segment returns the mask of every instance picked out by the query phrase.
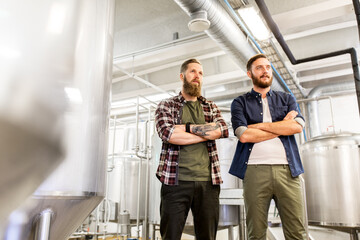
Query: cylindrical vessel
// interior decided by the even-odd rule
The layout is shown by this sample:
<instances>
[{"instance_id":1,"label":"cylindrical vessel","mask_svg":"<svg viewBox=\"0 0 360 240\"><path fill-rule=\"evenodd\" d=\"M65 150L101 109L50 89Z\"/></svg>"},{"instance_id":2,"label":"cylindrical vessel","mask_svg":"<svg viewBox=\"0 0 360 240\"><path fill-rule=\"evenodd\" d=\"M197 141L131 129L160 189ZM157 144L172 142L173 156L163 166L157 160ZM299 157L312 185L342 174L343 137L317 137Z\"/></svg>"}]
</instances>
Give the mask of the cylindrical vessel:
<instances>
[{"instance_id":1,"label":"cylindrical vessel","mask_svg":"<svg viewBox=\"0 0 360 240\"><path fill-rule=\"evenodd\" d=\"M119 215L119 222L118 220L120 227L120 233L121 235L125 235L127 236L131 235L130 216L129 212L125 211L121 211Z\"/></svg>"},{"instance_id":2,"label":"cylindrical vessel","mask_svg":"<svg viewBox=\"0 0 360 240\"><path fill-rule=\"evenodd\" d=\"M55 12L46 14L54 14L56 21L60 21L59 14L64 11L64 18L76 27L73 32L69 33L69 37L76 38L72 56L67 59L71 64L73 74L62 78L63 88L67 97L68 106L65 116L64 145L66 150L66 154L63 162L34 193L32 199L36 206L29 213L29 223L25 230L30 232L32 227L32 223L44 209L51 209L55 215L51 218L50 239L62 240L68 238L77 228L91 211L98 205L105 195L106 165L107 159L108 129L113 53L113 29L115 5L115 0L88 0L84 1L58 0L53 2L57 7ZM74 10L76 18L71 20L67 19L70 10ZM48 59L49 63L56 65L58 59ZM62 51L55 46L52 51ZM60 77L55 74L48 79ZM75 2L78 7L73 9Z\"/></svg>"},{"instance_id":3,"label":"cylindrical vessel","mask_svg":"<svg viewBox=\"0 0 360 240\"><path fill-rule=\"evenodd\" d=\"M79 3L68 0L63 1L57 0L42 1L36 0L30 2L15 0L1 4L0 27L2 34L0 41L0 64L1 68L0 95L0 156L0 225L12 210L19 206L59 164L64 154L61 143L64 130L63 117L66 106L66 94L64 90L64 83L73 79L74 71L74 52L76 47L77 13Z\"/></svg>"},{"instance_id":4,"label":"cylindrical vessel","mask_svg":"<svg viewBox=\"0 0 360 240\"><path fill-rule=\"evenodd\" d=\"M359 185L360 179L360 134L342 133L340 134L319 136L305 143L301 147L301 155L305 170L304 176L306 188L306 194L308 217L309 224L316 225L342 227L360 227L360 189Z\"/></svg>"},{"instance_id":5,"label":"cylindrical vessel","mask_svg":"<svg viewBox=\"0 0 360 240\"><path fill-rule=\"evenodd\" d=\"M114 152L114 157L110 155L109 160L111 163L113 160L114 168L109 174L109 178L108 199L119 203L120 212L125 211L129 212L131 220L135 220L137 217L138 208L137 203L138 196L140 197L141 203L139 207L139 215L140 219L144 219L145 213L145 197L146 165L148 164L145 157L146 143L145 138L152 134L146 134L146 131L151 129L153 133L153 122L150 125L146 122L139 123L138 136L139 134L138 143L136 142L136 124L132 123L116 126L115 137L113 139L114 127L111 127L109 137L110 141L109 146L109 153ZM139 158L136 154L136 145L138 144L138 155L143 156L143 158ZM140 191L138 190L139 184L139 175L140 177ZM147 143L150 143L150 139L148 139ZM115 147L113 152L113 143Z\"/></svg>"}]
</instances>

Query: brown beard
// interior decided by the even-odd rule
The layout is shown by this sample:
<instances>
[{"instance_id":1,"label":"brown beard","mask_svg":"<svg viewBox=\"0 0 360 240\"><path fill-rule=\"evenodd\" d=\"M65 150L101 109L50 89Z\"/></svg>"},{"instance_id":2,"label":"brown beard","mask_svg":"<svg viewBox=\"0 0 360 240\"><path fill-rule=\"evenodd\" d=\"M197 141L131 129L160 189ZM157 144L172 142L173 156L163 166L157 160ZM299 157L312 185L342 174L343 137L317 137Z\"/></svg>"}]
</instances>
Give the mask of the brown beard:
<instances>
[{"instance_id":1,"label":"brown beard","mask_svg":"<svg viewBox=\"0 0 360 240\"><path fill-rule=\"evenodd\" d=\"M191 83L187 81L186 77L184 75L183 88L185 93L193 97L199 97L201 94L201 85L191 84Z\"/></svg>"},{"instance_id":2,"label":"brown beard","mask_svg":"<svg viewBox=\"0 0 360 240\"><path fill-rule=\"evenodd\" d=\"M262 81L259 79L265 75L258 77L254 77L254 74L253 76L252 72L250 72L251 74L251 78L254 85L260 88L266 88L270 86L271 86L273 80L273 76L271 76L270 81L267 83L262 82Z\"/></svg>"}]
</instances>

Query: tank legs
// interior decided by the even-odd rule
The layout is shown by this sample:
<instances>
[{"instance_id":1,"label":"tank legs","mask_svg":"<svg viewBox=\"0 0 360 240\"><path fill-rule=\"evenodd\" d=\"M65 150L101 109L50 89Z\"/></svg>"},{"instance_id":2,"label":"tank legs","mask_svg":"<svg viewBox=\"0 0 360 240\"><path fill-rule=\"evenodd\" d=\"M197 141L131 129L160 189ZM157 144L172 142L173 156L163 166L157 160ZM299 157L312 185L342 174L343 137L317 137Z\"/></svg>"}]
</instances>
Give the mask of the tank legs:
<instances>
[{"instance_id":1,"label":"tank legs","mask_svg":"<svg viewBox=\"0 0 360 240\"><path fill-rule=\"evenodd\" d=\"M35 238L33 239L38 240L49 240L50 238L50 233L51 219L53 215L53 211L51 209L47 209L40 213L40 215L39 218L36 223Z\"/></svg>"},{"instance_id":2,"label":"tank legs","mask_svg":"<svg viewBox=\"0 0 360 240\"><path fill-rule=\"evenodd\" d=\"M245 206L243 205L239 205L239 239L241 240L245 240L247 239L246 228L246 223L245 210Z\"/></svg>"},{"instance_id":3,"label":"tank legs","mask_svg":"<svg viewBox=\"0 0 360 240\"><path fill-rule=\"evenodd\" d=\"M350 234L350 240L359 240L358 234L358 230L356 229L351 229Z\"/></svg>"}]
</instances>

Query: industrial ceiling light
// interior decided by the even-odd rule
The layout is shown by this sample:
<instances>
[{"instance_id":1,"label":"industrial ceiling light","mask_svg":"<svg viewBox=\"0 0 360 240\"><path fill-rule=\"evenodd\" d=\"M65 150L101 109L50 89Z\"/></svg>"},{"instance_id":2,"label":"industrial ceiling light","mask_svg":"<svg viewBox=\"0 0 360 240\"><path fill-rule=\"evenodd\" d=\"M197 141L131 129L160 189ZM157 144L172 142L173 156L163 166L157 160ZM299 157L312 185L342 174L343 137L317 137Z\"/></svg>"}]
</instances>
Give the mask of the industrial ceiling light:
<instances>
[{"instance_id":1,"label":"industrial ceiling light","mask_svg":"<svg viewBox=\"0 0 360 240\"><path fill-rule=\"evenodd\" d=\"M188 24L188 28L192 31L195 32L199 32L207 30L210 26L210 22L207 18L207 12L203 10L201 10L190 14L191 19Z\"/></svg>"},{"instance_id":2,"label":"industrial ceiling light","mask_svg":"<svg viewBox=\"0 0 360 240\"><path fill-rule=\"evenodd\" d=\"M270 38L270 33L268 29L260 17L258 13L253 7L248 7L244 8L239 8L238 12L248 28L257 40L262 41Z\"/></svg>"}]
</instances>

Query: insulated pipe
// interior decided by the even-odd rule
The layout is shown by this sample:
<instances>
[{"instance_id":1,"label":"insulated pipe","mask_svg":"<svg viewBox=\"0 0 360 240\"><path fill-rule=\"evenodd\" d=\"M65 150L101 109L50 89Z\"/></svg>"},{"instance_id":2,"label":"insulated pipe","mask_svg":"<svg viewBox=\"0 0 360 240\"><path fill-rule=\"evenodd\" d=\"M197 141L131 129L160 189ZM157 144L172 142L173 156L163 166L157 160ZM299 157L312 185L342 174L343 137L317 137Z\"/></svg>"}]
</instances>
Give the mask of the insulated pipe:
<instances>
[{"instance_id":1,"label":"insulated pipe","mask_svg":"<svg viewBox=\"0 0 360 240\"><path fill-rule=\"evenodd\" d=\"M194 12L202 10L207 12L208 19L211 23L210 28L205 31L209 37L219 44L219 45L226 53L230 55L235 62L242 70L246 72L246 64L248 59L257 53L254 49L253 45L249 42L247 38L223 7L218 0L195 0L191 1L185 0L174 0L189 16ZM273 81L272 89L282 91L287 91L291 92L286 83L282 81L281 77L274 68L274 79L277 81ZM245 33L247 30L243 27ZM256 45L258 43L252 42ZM251 37L248 32L248 36Z\"/></svg>"},{"instance_id":2,"label":"insulated pipe","mask_svg":"<svg viewBox=\"0 0 360 240\"><path fill-rule=\"evenodd\" d=\"M354 78L358 104L359 114L360 112L360 81L359 66L358 62L357 55L355 48L351 48L347 49L320 55L302 59L296 60L291 51L285 41L277 25L272 18L270 13L264 1L265 0L255 0L260 10L268 25L271 30L287 56L292 64L296 65L296 64L308 62L322 59L336 56L346 54L351 54L351 59ZM359 3L355 4L355 0L354 1L354 7L359 6ZM358 9L355 11L359 11L359 7Z\"/></svg>"},{"instance_id":3,"label":"insulated pipe","mask_svg":"<svg viewBox=\"0 0 360 240\"><path fill-rule=\"evenodd\" d=\"M41 213L39 218L36 224L36 227L34 240L48 240L50 239L50 235L51 219L53 215L53 211L50 209L46 209Z\"/></svg>"},{"instance_id":4,"label":"insulated pipe","mask_svg":"<svg viewBox=\"0 0 360 240\"><path fill-rule=\"evenodd\" d=\"M231 55L237 64L244 70L248 59L256 53L247 40L244 34L241 32L236 24L227 13L222 6L217 0L195 0L191 1L185 0L174 0L189 16L194 12L202 10L207 12L208 20L212 23L209 29L205 31L209 36L221 46L223 50Z\"/></svg>"}]
</instances>

